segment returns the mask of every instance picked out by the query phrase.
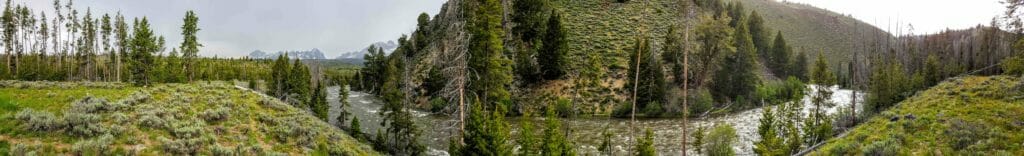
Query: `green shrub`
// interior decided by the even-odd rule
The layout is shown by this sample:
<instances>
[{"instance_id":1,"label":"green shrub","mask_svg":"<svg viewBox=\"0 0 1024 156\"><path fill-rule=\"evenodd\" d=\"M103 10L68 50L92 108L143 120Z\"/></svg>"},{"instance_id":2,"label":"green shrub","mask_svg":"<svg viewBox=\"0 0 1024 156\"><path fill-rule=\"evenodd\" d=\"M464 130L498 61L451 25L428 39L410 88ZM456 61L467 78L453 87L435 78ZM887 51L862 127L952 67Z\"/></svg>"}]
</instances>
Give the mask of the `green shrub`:
<instances>
[{"instance_id":1,"label":"green shrub","mask_svg":"<svg viewBox=\"0 0 1024 156\"><path fill-rule=\"evenodd\" d=\"M217 107L219 108L205 110L205 111L200 114L200 115L204 120L208 122L212 122L223 121L229 118L229 114L230 108L224 107Z\"/></svg>"},{"instance_id":2,"label":"green shrub","mask_svg":"<svg viewBox=\"0 0 1024 156\"><path fill-rule=\"evenodd\" d=\"M657 117L661 115L664 111L664 109L662 109L662 104L661 104L657 102L651 102L653 103L648 103L644 109L643 107L642 113L649 117Z\"/></svg>"},{"instance_id":3,"label":"green shrub","mask_svg":"<svg viewBox=\"0 0 1024 156\"><path fill-rule=\"evenodd\" d=\"M693 90L689 97L688 104L689 116L694 117L699 116L712 109L714 101L713 97L707 89L701 89Z\"/></svg>"},{"instance_id":4,"label":"green shrub","mask_svg":"<svg viewBox=\"0 0 1024 156\"><path fill-rule=\"evenodd\" d=\"M987 130L988 128L981 124L974 123L965 121L960 119L951 119L949 128L945 131L945 135L951 137L950 145L953 149L958 150L962 150L967 148L974 144L978 143L978 141L987 139L989 135Z\"/></svg>"},{"instance_id":5,"label":"green shrub","mask_svg":"<svg viewBox=\"0 0 1024 156\"><path fill-rule=\"evenodd\" d=\"M899 155L899 151L902 145L895 139L890 137L883 140L875 141L871 143L864 147L862 151L864 155L873 156L886 156Z\"/></svg>"},{"instance_id":6,"label":"green shrub","mask_svg":"<svg viewBox=\"0 0 1024 156\"><path fill-rule=\"evenodd\" d=\"M140 114L139 121L139 125L143 127L156 128L163 128L167 126L167 122L162 118L152 113L142 113L144 114Z\"/></svg>"},{"instance_id":7,"label":"green shrub","mask_svg":"<svg viewBox=\"0 0 1024 156\"><path fill-rule=\"evenodd\" d=\"M1003 60L1001 65L1000 65L1004 72L1009 75L1019 75L1024 74L1024 57L1020 56L1015 56L1004 59Z\"/></svg>"},{"instance_id":8,"label":"green shrub","mask_svg":"<svg viewBox=\"0 0 1024 156\"><path fill-rule=\"evenodd\" d=\"M0 153L1 154L9 154L13 156L33 156L37 155L38 145L18 144L17 144L12 148L10 149L9 153Z\"/></svg>"},{"instance_id":9,"label":"green shrub","mask_svg":"<svg viewBox=\"0 0 1024 156\"><path fill-rule=\"evenodd\" d=\"M642 139L637 140L636 149L637 149L636 154L638 156L656 156L657 152L654 146L654 138L653 140L654 135L650 128L646 129L646 130Z\"/></svg>"},{"instance_id":10,"label":"green shrub","mask_svg":"<svg viewBox=\"0 0 1024 156\"><path fill-rule=\"evenodd\" d=\"M63 119L66 123L67 128L68 132L72 135L81 136L95 136L106 132L106 128L101 125L101 116L94 114L81 113L73 112L66 112Z\"/></svg>"},{"instance_id":11,"label":"green shrub","mask_svg":"<svg viewBox=\"0 0 1024 156\"><path fill-rule=\"evenodd\" d=\"M235 151L232 149L224 147L218 144L214 144L214 145L208 147L208 151L214 156L233 156L235 155ZM249 81L252 82L254 81Z\"/></svg>"},{"instance_id":12,"label":"green shrub","mask_svg":"<svg viewBox=\"0 0 1024 156\"><path fill-rule=\"evenodd\" d=\"M62 120L58 119L53 113L42 111L36 111L32 109L25 109L20 111L15 115L15 119L19 120L26 129L30 131L34 131L41 132L58 130L62 128L64 124Z\"/></svg>"},{"instance_id":13,"label":"green shrub","mask_svg":"<svg viewBox=\"0 0 1024 156\"><path fill-rule=\"evenodd\" d=\"M831 149L827 149L827 150L829 154L827 155L855 155L859 151L860 145L859 143L853 142L848 142L850 143L835 144Z\"/></svg>"},{"instance_id":14,"label":"green shrub","mask_svg":"<svg viewBox=\"0 0 1024 156\"><path fill-rule=\"evenodd\" d=\"M630 103L621 103L613 110L611 115L614 117L629 117L631 114L633 110L632 109L632 104Z\"/></svg>"},{"instance_id":15,"label":"green shrub","mask_svg":"<svg viewBox=\"0 0 1024 156\"><path fill-rule=\"evenodd\" d=\"M111 155L112 150L111 145L114 139L112 135L104 135L98 138L76 142L72 147L72 153L75 155Z\"/></svg>"},{"instance_id":16,"label":"green shrub","mask_svg":"<svg viewBox=\"0 0 1024 156\"><path fill-rule=\"evenodd\" d=\"M113 111L122 108L123 104L120 103L114 104L107 102L105 99L92 97L93 96L86 96L86 97L71 104L70 111L80 113L95 113L105 111Z\"/></svg>"},{"instance_id":17,"label":"green shrub","mask_svg":"<svg viewBox=\"0 0 1024 156\"><path fill-rule=\"evenodd\" d=\"M738 137L735 129L731 125L723 123L719 123L716 127L711 130L707 137L707 142L705 145L705 149L707 150L707 154L711 156L732 156L736 154L732 147L738 141Z\"/></svg>"},{"instance_id":18,"label":"green shrub","mask_svg":"<svg viewBox=\"0 0 1024 156\"><path fill-rule=\"evenodd\" d=\"M0 140L0 155L7 154L9 153L10 149L10 143L8 141L4 140Z\"/></svg>"},{"instance_id":19,"label":"green shrub","mask_svg":"<svg viewBox=\"0 0 1024 156\"><path fill-rule=\"evenodd\" d=\"M430 111L433 112L439 112L443 110L447 105L447 104L446 100L443 99L438 97L434 97L430 102Z\"/></svg>"},{"instance_id":20,"label":"green shrub","mask_svg":"<svg viewBox=\"0 0 1024 156\"><path fill-rule=\"evenodd\" d=\"M560 98L556 101L555 105L555 109L559 116L564 117L568 117L573 114L574 109L573 109L571 100L562 98Z\"/></svg>"}]
</instances>

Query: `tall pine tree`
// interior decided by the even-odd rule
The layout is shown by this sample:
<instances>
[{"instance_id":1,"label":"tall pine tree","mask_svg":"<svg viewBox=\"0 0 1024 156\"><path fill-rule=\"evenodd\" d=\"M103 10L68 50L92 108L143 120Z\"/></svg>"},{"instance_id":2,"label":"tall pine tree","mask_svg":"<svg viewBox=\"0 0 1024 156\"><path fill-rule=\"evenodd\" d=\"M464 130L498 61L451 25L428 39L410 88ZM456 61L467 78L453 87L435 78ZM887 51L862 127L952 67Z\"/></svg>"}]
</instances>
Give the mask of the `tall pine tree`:
<instances>
[{"instance_id":1,"label":"tall pine tree","mask_svg":"<svg viewBox=\"0 0 1024 156\"><path fill-rule=\"evenodd\" d=\"M182 29L183 41L180 46L181 51L183 54L184 62L184 66L185 72L189 81L191 81L195 78L196 68L198 68L195 63L200 46L201 48L203 45L197 42L197 32L201 30L198 26L198 18L194 11L190 10L185 13L184 22Z\"/></svg>"},{"instance_id":2,"label":"tall pine tree","mask_svg":"<svg viewBox=\"0 0 1024 156\"><path fill-rule=\"evenodd\" d=\"M152 81L152 75L151 77L152 66L155 61L153 54L159 51L157 38L151 29L147 18L144 17L140 20L136 20L134 26L134 35L130 41L131 56L131 71L133 79L132 82L136 85L149 85Z\"/></svg>"},{"instance_id":3,"label":"tall pine tree","mask_svg":"<svg viewBox=\"0 0 1024 156\"><path fill-rule=\"evenodd\" d=\"M541 72L544 79L551 80L562 78L566 73L566 62L567 44L566 33L561 21L561 14L553 10L547 22L547 29L543 39L542 49L538 55L537 61L540 66Z\"/></svg>"}]
</instances>

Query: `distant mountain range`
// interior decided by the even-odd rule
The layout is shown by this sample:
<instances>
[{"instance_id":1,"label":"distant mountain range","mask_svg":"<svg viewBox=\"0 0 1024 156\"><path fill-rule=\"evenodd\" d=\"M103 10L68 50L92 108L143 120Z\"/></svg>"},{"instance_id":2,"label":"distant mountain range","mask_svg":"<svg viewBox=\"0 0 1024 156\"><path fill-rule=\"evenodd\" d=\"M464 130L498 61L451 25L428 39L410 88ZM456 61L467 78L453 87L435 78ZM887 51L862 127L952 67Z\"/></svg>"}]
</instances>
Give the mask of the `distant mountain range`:
<instances>
[{"instance_id":1,"label":"distant mountain range","mask_svg":"<svg viewBox=\"0 0 1024 156\"><path fill-rule=\"evenodd\" d=\"M260 50L256 50L247 55L251 58L260 59L275 59L282 54L287 53L290 59L301 59L305 60L310 59L327 59L322 52L318 49L315 48L307 51L286 51L269 53Z\"/></svg>"},{"instance_id":2,"label":"distant mountain range","mask_svg":"<svg viewBox=\"0 0 1024 156\"><path fill-rule=\"evenodd\" d=\"M369 46L366 46L368 47L362 49L362 50L344 53L343 52L340 56L336 57L336 59L345 60L355 59L362 60L364 55L369 53L368 52ZM371 44L373 46L384 49L385 54L389 54L395 50L396 48L397 50L398 44L394 41L380 41L382 42L378 42Z\"/></svg>"}]
</instances>

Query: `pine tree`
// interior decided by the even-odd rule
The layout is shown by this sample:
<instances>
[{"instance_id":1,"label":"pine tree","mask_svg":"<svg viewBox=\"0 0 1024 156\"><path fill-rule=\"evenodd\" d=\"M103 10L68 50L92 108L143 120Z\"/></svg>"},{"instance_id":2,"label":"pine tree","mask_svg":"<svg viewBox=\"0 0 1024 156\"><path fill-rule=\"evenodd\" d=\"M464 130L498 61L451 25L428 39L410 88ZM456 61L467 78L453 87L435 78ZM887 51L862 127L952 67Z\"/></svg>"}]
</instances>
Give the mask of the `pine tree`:
<instances>
[{"instance_id":1,"label":"pine tree","mask_svg":"<svg viewBox=\"0 0 1024 156\"><path fill-rule=\"evenodd\" d=\"M157 43L157 38L153 35L153 31L149 27L148 18L142 18L142 20L135 20L134 35L130 41L131 57L131 71L133 79L133 84L142 86L150 84L152 81L152 65L155 61L153 54L159 50Z\"/></svg>"},{"instance_id":2,"label":"pine tree","mask_svg":"<svg viewBox=\"0 0 1024 156\"><path fill-rule=\"evenodd\" d=\"M831 99L833 93L831 87L836 84L836 77L829 68L825 57L819 52L817 61L815 63L811 72L811 84L815 84L815 91L811 96L811 102L813 105L810 116L803 126L805 134L806 144L812 144L823 141L832 136L831 118L823 110L834 105L830 99Z\"/></svg>"},{"instance_id":3,"label":"pine tree","mask_svg":"<svg viewBox=\"0 0 1024 156\"><path fill-rule=\"evenodd\" d=\"M339 103L338 110L340 110L340 112L336 120L337 123L341 128L348 118L350 114L347 109L351 106L350 105L348 101L349 91L349 86L346 82L342 82L339 86L339 96L338 94Z\"/></svg>"},{"instance_id":4,"label":"pine tree","mask_svg":"<svg viewBox=\"0 0 1024 156\"><path fill-rule=\"evenodd\" d=\"M776 76L780 77L784 77L793 76L792 74L796 74L792 70L787 68L791 63L791 48L787 44L783 36L779 30L775 36L774 42L766 57L768 58L766 64L772 71Z\"/></svg>"},{"instance_id":5,"label":"pine tree","mask_svg":"<svg viewBox=\"0 0 1024 156\"><path fill-rule=\"evenodd\" d=\"M269 81L269 85L271 89L271 94L278 98L283 99L287 96L288 85L289 71L292 69L289 65L289 59L286 53L278 56L278 58L274 61L271 72L271 77Z\"/></svg>"},{"instance_id":6,"label":"pine tree","mask_svg":"<svg viewBox=\"0 0 1024 156\"><path fill-rule=\"evenodd\" d=\"M654 147L654 135L651 129L649 129L649 128L645 130L645 134L642 139L638 139L636 144L636 148L637 150L635 155L640 156L654 156L658 155L656 150Z\"/></svg>"},{"instance_id":7,"label":"pine tree","mask_svg":"<svg viewBox=\"0 0 1024 156\"><path fill-rule=\"evenodd\" d=\"M728 54L719 66L721 68L715 73L711 89L712 94L721 100L729 99L736 100L743 98L750 98L752 94L760 83L760 79L756 73L756 51L745 25L739 25L735 38L737 52Z\"/></svg>"},{"instance_id":8,"label":"pine tree","mask_svg":"<svg viewBox=\"0 0 1024 156\"><path fill-rule=\"evenodd\" d=\"M545 18L544 14L548 9L548 0L516 0L513 2L513 6L512 22L516 24L512 29L513 34L515 34L525 43L532 44L535 39L540 39L543 34Z\"/></svg>"},{"instance_id":9,"label":"pine tree","mask_svg":"<svg viewBox=\"0 0 1024 156\"><path fill-rule=\"evenodd\" d=\"M778 129L780 126L776 120L776 113L773 113L771 106L763 108L762 118L759 120L760 124L758 127L758 134L762 139L754 143L755 147L754 150L758 155L769 156L775 156L788 155L788 151L785 147L783 138L779 138L779 133Z\"/></svg>"},{"instance_id":10,"label":"pine tree","mask_svg":"<svg viewBox=\"0 0 1024 156\"><path fill-rule=\"evenodd\" d=\"M463 8L467 8L468 24L467 29L471 37L468 46L469 59L468 64L469 73L477 74L468 82L467 91L473 104L470 109L470 121L466 122L463 140L464 146L456 143L452 149L460 150L453 155L510 155L511 151L507 142L510 133L508 124L504 120L506 109L510 103L510 94L506 85L512 83L510 62L503 54L504 50L502 39L504 34L501 20L504 11L500 0L473 0L463 4Z\"/></svg>"},{"instance_id":11,"label":"pine tree","mask_svg":"<svg viewBox=\"0 0 1024 156\"><path fill-rule=\"evenodd\" d=\"M665 43L663 43L662 61L669 67L671 72L672 82L677 85L682 85L684 76L683 73L684 66L682 58L683 52L684 54L682 43L679 38L677 34L679 33L675 27L670 27L667 34L666 33Z\"/></svg>"},{"instance_id":12,"label":"pine tree","mask_svg":"<svg viewBox=\"0 0 1024 156\"><path fill-rule=\"evenodd\" d=\"M131 42L129 37L130 35L128 25L122 15L119 12L116 16L114 24L115 30L114 39L117 46L116 51L118 57L113 60L116 62L115 68L117 82L126 79L122 77L122 71L124 71L124 63L128 61L126 61L126 57L130 52L130 47Z\"/></svg>"},{"instance_id":13,"label":"pine tree","mask_svg":"<svg viewBox=\"0 0 1024 156\"><path fill-rule=\"evenodd\" d=\"M294 106L299 107L312 108L310 104L311 102L311 76L308 67L303 64L301 60L295 59L290 71L287 76L287 89L286 93Z\"/></svg>"},{"instance_id":14,"label":"pine tree","mask_svg":"<svg viewBox=\"0 0 1024 156\"><path fill-rule=\"evenodd\" d=\"M809 66L808 58L805 52L801 51L797 53L797 55L793 62L789 67L788 74L796 77L803 81L808 81L808 64Z\"/></svg>"},{"instance_id":15,"label":"pine tree","mask_svg":"<svg viewBox=\"0 0 1024 156\"><path fill-rule=\"evenodd\" d=\"M180 48L183 54L184 62L184 68L187 75L188 80L191 81L195 78L195 72L197 67L194 62L198 55L197 56L199 49L197 48L204 46L198 42L196 36L198 31L201 30L198 26L198 18L193 10L188 10L184 18L184 24L182 27L183 42L181 43Z\"/></svg>"},{"instance_id":16,"label":"pine tree","mask_svg":"<svg viewBox=\"0 0 1024 156\"><path fill-rule=\"evenodd\" d=\"M544 79L550 80L559 79L566 74L566 64L567 42L565 30L562 25L560 13L552 11L551 16L547 22L547 30L542 40L543 40L542 49L538 55L537 61L540 66L541 73Z\"/></svg>"},{"instance_id":17,"label":"pine tree","mask_svg":"<svg viewBox=\"0 0 1024 156\"><path fill-rule=\"evenodd\" d=\"M567 138L565 133L561 130L561 121L559 121L558 116L555 111L554 105L550 105L546 108L545 119L546 117L543 142L541 146L541 151L542 155L554 156L563 155L576 155L574 150L570 142Z\"/></svg>"},{"instance_id":18,"label":"pine tree","mask_svg":"<svg viewBox=\"0 0 1024 156\"><path fill-rule=\"evenodd\" d=\"M720 17L716 19L709 15L701 16L701 21L705 21L696 27L696 38L700 45L701 50L696 53L696 56L695 79L698 85L703 85L707 78L711 76L713 71L717 69L718 62L722 55L734 53L736 50L733 37L734 33L734 29L728 26L729 17L723 13Z\"/></svg>"},{"instance_id":19,"label":"pine tree","mask_svg":"<svg viewBox=\"0 0 1024 156\"><path fill-rule=\"evenodd\" d=\"M6 57L5 61L6 75L17 73L17 64L18 60L17 55L11 53L16 51L15 50L16 45L18 44L15 36L18 29L17 21L16 16L11 4L10 0L7 0L4 11L2 16L0 16L0 20L2 20L2 26L3 30L2 39L5 49Z\"/></svg>"},{"instance_id":20,"label":"pine tree","mask_svg":"<svg viewBox=\"0 0 1024 156\"><path fill-rule=\"evenodd\" d=\"M660 61L650 49L650 46L646 39L640 38L634 46L634 50L640 51L639 61L642 61L639 65L639 70L636 65L631 65L627 73L629 78L634 78L638 69L641 78L637 84L628 80L625 88L634 88L634 85L638 85L636 87L637 109L647 108L651 104L656 104L665 103L665 92L666 85L665 78ZM630 64L636 64L637 58L636 53L630 53ZM617 113L617 116L627 115L629 114Z\"/></svg>"},{"instance_id":21,"label":"pine tree","mask_svg":"<svg viewBox=\"0 0 1024 156\"><path fill-rule=\"evenodd\" d=\"M314 83L315 87L312 93L310 104L315 116L321 119L321 120L328 121L328 112L329 108L328 104L326 100L326 89L322 83Z\"/></svg>"},{"instance_id":22,"label":"pine tree","mask_svg":"<svg viewBox=\"0 0 1024 156\"><path fill-rule=\"evenodd\" d=\"M388 128L386 137L391 140L377 140L385 142L388 146L387 151L397 155L420 155L426 148L418 142L419 130L413 122L411 113L408 109L404 100L405 94L401 89L401 78L403 71L398 67L403 66L401 59L403 55L404 50L393 53L389 58L385 71L384 84L382 90L384 105L380 108L379 115L384 117L380 125Z\"/></svg>"},{"instance_id":23,"label":"pine tree","mask_svg":"<svg viewBox=\"0 0 1024 156\"><path fill-rule=\"evenodd\" d=\"M532 119L533 117L528 113L524 113L523 118L522 116L520 123L521 127L518 138L516 141L519 144L520 148L518 151L519 155L528 156L539 155L540 150L541 142L538 137L535 133L535 130Z\"/></svg>"}]
</instances>

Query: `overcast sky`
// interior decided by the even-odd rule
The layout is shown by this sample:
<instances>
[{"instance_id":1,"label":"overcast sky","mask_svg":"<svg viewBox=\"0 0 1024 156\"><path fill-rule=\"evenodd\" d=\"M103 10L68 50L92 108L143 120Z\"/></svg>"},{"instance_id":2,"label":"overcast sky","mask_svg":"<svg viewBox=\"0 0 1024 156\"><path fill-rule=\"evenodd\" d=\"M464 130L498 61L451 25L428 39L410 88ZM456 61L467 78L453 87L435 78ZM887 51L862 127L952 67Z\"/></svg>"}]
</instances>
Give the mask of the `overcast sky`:
<instances>
[{"instance_id":1,"label":"overcast sky","mask_svg":"<svg viewBox=\"0 0 1024 156\"><path fill-rule=\"evenodd\" d=\"M418 13L426 12L434 16L446 0L83 0L75 1L75 6L83 11L88 7L95 13L114 13L119 11L129 17L148 16L156 32L167 37L168 47L175 47L181 42L180 28L184 11L195 10L200 18L199 41L205 45L200 54L206 56L243 56L254 50L271 51L321 49L329 59L345 52L359 50L374 42L392 40L413 31ZM987 23L1005 9L995 0L789 0L813 5L855 17L884 29L891 24L895 27L897 18L904 24L912 23L917 34L935 32L948 28L961 29ZM15 2L27 5L37 12L46 11L49 17L53 17L52 0L15 0Z\"/></svg>"},{"instance_id":2,"label":"overcast sky","mask_svg":"<svg viewBox=\"0 0 1024 156\"><path fill-rule=\"evenodd\" d=\"M1000 16L1006 8L998 2L1002 0L787 0L791 2L796 2L808 4L840 13L850 15L865 22L870 23L884 30L891 25L892 29L888 30L895 34L898 19L905 29L907 25L913 24L915 34L934 33L947 29L963 29L973 27L979 24L989 25L993 17ZM903 30L904 35L909 30Z\"/></svg>"},{"instance_id":3,"label":"overcast sky","mask_svg":"<svg viewBox=\"0 0 1024 156\"><path fill-rule=\"evenodd\" d=\"M359 50L374 42L393 40L414 30L417 16L424 11L434 16L446 0L77 0L73 3L83 14L87 7L92 9L93 13L115 13L119 11L127 17L138 17L147 16L157 33L166 37L168 48L180 45L182 18L187 10L195 10L200 19L199 41L204 45L200 54L204 56L227 56L232 57L243 56L257 49L265 51L304 50L319 48L327 57L332 58L344 52ZM14 2L30 6L37 14L41 9L46 11L48 17L53 18L53 0L15 0Z\"/></svg>"}]
</instances>

